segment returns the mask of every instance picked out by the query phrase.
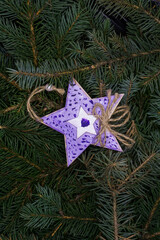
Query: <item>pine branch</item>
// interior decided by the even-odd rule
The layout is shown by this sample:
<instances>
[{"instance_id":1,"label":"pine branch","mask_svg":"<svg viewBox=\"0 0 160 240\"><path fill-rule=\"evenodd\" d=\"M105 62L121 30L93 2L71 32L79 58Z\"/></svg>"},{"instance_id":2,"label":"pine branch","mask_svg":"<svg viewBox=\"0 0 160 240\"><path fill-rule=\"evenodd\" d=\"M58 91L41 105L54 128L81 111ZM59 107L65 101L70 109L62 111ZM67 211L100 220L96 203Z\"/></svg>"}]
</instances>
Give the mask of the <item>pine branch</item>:
<instances>
[{"instance_id":1,"label":"pine branch","mask_svg":"<svg viewBox=\"0 0 160 240\"><path fill-rule=\"evenodd\" d=\"M155 79L158 80L158 78L156 78L160 75L160 71L159 71L152 76L141 77L141 78L146 79L147 77L148 81L147 79L143 84L143 85L147 85L151 83L151 81Z\"/></svg>"},{"instance_id":2,"label":"pine branch","mask_svg":"<svg viewBox=\"0 0 160 240\"><path fill-rule=\"evenodd\" d=\"M72 23L70 27L66 30L65 34L59 39L59 46L61 44L67 35L72 29L81 15L81 13L78 13L76 17L75 18L75 19Z\"/></svg>"},{"instance_id":3,"label":"pine branch","mask_svg":"<svg viewBox=\"0 0 160 240\"><path fill-rule=\"evenodd\" d=\"M4 200L8 199L11 195L13 195L18 191L18 187L16 186L15 188L11 190L8 194L2 197L0 197L0 200Z\"/></svg>"},{"instance_id":4,"label":"pine branch","mask_svg":"<svg viewBox=\"0 0 160 240\"><path fill-rule=\"evenodd\" d=\"M148 228L151 222L155 212L160 202L160 196L156 201L149 216L149 217L144 229L146 231Z\"/></svg>"},{"instance_id":5,"label":"pine branch","mask_svg":"<svg viewBox=\"0 0 160 240\"><path fill-rule=\"evenodd\" d=\"M127 5L134 8L135 9L141 11L139 12L143 12L151 18L156 22L159 24L160 24L160 19L159 19L154 16L149 12L142 7L140 6L134 5L130 4L132 5Z\"/></svg>"},{"instance_id":6,"label":"pine branch","mask_svg":"<svg viewBox=\"0 0 160 240\"><path fill-rule=\"evenodd\" d=\"M1 126L0 124L0 129L7 129L7 127L5 126Z\"/></svg>"},{"instance_id":7,"label":"pine branch","mask_svg":"<svg viewBox=\"0 0 160 240\"><path fill-rule=\"evenodd\" d=\"M108 52L106 47L103 42L100 42L94 35L93 40L99 47L103 49L103 51L107 53Z\"/></svg>"},{"instance_id":8,"label":"pine branch","mask_svg":"<svg viewBox=\"0 0 160 240\"><path fill-rule=\"evenodd\" d=\"M53 237L57 232L62 225L62 223L59 224L59 225L54 231L51 235Z\"/></svg>"},{"instance_id":9,"label":"pine branch","mask_svg":"<svg viewBox=\"0 0 160 240\"><path fill-rule=\"evenodd\" d=\"M1 149L5 151L10 153L12 156L12 157L16 157L15 156L19 158L20 159L21 159L33 167L37 169L42 172L44 172L44 170L43 170L37 165L29 160L22 156L10 149L6 147L2 146Z\"/></svg>"},{"instance_id":10,"label":"pine branch","mask_svg":"<svg viewBox=\"0 0 160 240\"><path fill-rule=\"evenodd\" d=\"M30 28L30 43L32 48L34 63L35 66L39 65L38 64L38 59L37 61L38 55L38 53L36 45L35 33L34 28L34 12L33 14L32 9L30 5L30 0L27 0L27 4L30 9L28 11L28 18L27 18L29 22Z\"/></svg>"},{"instance_id":11,"label":"pine branch","mask_svg":"<svg viewBox=\"0 0 160 240\"><path fill-rule=\"evenodd\" d=\"M150 235L148 234L145 235L144 239L153 239L157 236L160 236L160 232L155 233Z\"/></svg>"},{"instance_id":12,"label":"pine branch","mask_svg":"<svg viewBox=\"0 0 160 240\"><path fill-rule=\"evenodd\" d=\"M104 238L105 237L100 236L98 239L100 238L102 240L108 240Z\"/></svg>"},{"instance_id":13,"label":"pine branch","mask_svg":"<svg viewBox=\"0 0 160 240\"><path fill-rule=\"evenodd\" d=\"M18 105L7 107L9 108L4 109L0 111L0 114L4 114L14 110L17 109L20 105L21 104L16 104Z\"/></svg>"},{"instance_id":14,"label":"pine branch","mask_svg":"<svg viewBox=\"0 0 160 240\"><path fill-rule=\"evenodd\" d=\"M128 103L128 101L131 91L133 83L131 78L129 85L129 87L126 100L126 106Z\"/></svg>"},{"instance_id":15,"label":"pine branch","mask_svg":"<svg viewBox=\"0 0 160 240\"><path fill-rule=\"evenodd\" d=\"M22 201L19 208L18 209L14 214L10 220L10 221L6 228L5 229L6 232L8 232L9 227L15 222L16 218L19 218L19 214L25 203L27 198L27 193L26 195ZM25 190L26 191L28 189L25 189ZM28 186L25 187L27 188Z\"/></svg>"},{"instance_id":16,"label":"pine branch","mask_svg":"<svg viewBox=\"0 0 160 240\"><path fill-rule=\"evenodd\" d=\"M101 79L100 82L99 87L100 97L101 97L105 96L105 92L106 88L105 84Z\"/></svg>"},{"instance_id":17,"label":"pine branch","mask_svg":"<svg viewBox=\"0 0 160 240\"><path fill-rule=\"evenodd\" d=\"M1 71L0 75L2 88L1 103L0 135L5 145L0 144L1 149L0 158L2 175L0 180L2 189L0 211L0 228L4 231L1 239L41 239L90 240L94 239L111 240L158 239L160 235L158 221L160 214L157 210L160 204L159 181L159 174L160 164L158 160L159 153L157 151L160 137L159 130L159 105L160 101L159 90L159 78L160 74L158 61L160 56L159 34L160 30L160 11L153 1L117 0L99 0L95 1L75 0L0 0L0 39ZM105 95L105 88L112 88L114 92L125 93L123 103L129 104L133 119L126 128L120 129L138 141L132 148L121 153L92 146L87 149L71 167L67 168L63 161L65 157L62 136L43 125L41 126L29 119L26 115L25 101L30 89L45 84L49 81L66 89L68 84L68 75L75 76L77 80L93 98ZM36 96L31 103L43 112L53 107L54 110L61 107L56 95L48 94L50 101L45 95ZM118 35L114 30L113 24L121 25L123 21L122 27L125 31L125 35ZM21 210L24 198L26 203ZM35 184L40 183L36 191ZM125 129L130 125L129 131ZM10 73L8 78L8 68Z\"/></svg>"},{"instance_id":18,"label":"pine branch","mask_svg":"<svg viewBox=\"0 0 160 240\"><path fill-rule=\"evenodd\" d=\"M67 71L67 70L65 71L52 73L46 72L48 73L29 72L19 71L10 69L10 73L15 77L29 76L32 77L43 78L47 79L48 78L52 78L67 75L71 75L75 73L83 72L97 69L101 67L109 64L110 65L114 63L116 63L129 60L133 58L146 56L149 55L153 54L160 53L160 49L156 49L146 52L133 53L128 56L123 56L115 59L107 60L109 61L104 61L88 66L87 66L80 68L74 69Z\"/></svg>"},{"instance_id":19,"label":"pine branch","mask_svg":"<svg viewBox=\"0 0 160 240\"><path fill-rule=\"evenodd\" d=\"M124 184L125 184L132 178L134 174L142 168L143 168L145 164L146 164L153 158L155 158L153 157L157 154L156 153L152 153L146 160L133 171L128 175L125 179L118 187L119 190Z\"/></svg>"},{"instance_id":20,"label":"pine branch","mask_svg":"<svg viewBox=\"0 0 160 240\"><path fill-rule=\"evenodd\" d=\"M118 240L118 226L117 211L117 207L116 198L116 194L113 190L112 194L113 200L113 208L114 222L114 240Z\"/></svg>"},{"instance_id":21,"label":"pine branch","mask_svg":"<svg viewBox=\"0 0 160 240\"><path fill-rule=\"evenodd\" d=\"M15 81L12 81L8 78L2 73L0 73L0 77L5 80L10 84L11 84L19 90L21 91L22 90L19 86Z\"/></svg>"},{"instance_id":22,"label":"pine branch","mask_svg":"<svg viewBox=\"0 0 160 240\"><path fill-rule=\"evenodd\" d=\"M69 219L67 220L71 219L74 220L87 221L95 221L96 223L97 219L93 218L81 218L73 216L68 216L62 215L64 216L57 216L57 218L64 219Z\"/></svg>"},{"instance_id":23,"label":"pine branch","mask_svg":"<svg viewBox=\"0 0 160 240\"><path fill-rule=\"evenodd\" d=\"M132 240L132 237L133 239L136 235L137 237L137 234L134 234L128 237L123 237L119 236L120 238L120 240Z\"/></svg>"},{"instance_id":24,"label":"pine branch","mask_svg":"<svg viewBox=\"0 0 160 240\"><path fill-rule=\"evenodd\" d=\"M36 13L36 14L34 15L39 16L47 6L51 5L50 1L51 3L51 0L48 0L44 5L44 6L39 9Z\"/></svg>"},{"instance_id":25,"label":"pine branch","mask_svg":"<svg viewBox=\"0 0 160 240\"><path fill-rule=\"evenodd\" d=\"M73 216L67 216L63 215L61 216L57 215L57 216L46 214L34 214L34 213L30 215L33 217L37 217L52 218L61 219L65 220L63 219L67 220L71 220L86 221L94 221L94 222L98 220L94 218L81 218Z\"/></svg>"},{"instance_id":26,"label":"pine branch","mask_svg":"<svg viewBox=\"0 0 160 240\"><path fill-rule=\"evenodd\" d=\"M125 0L121 0L119 3L119 0L110 0L112 1L108 1L111 2L113 5L113 3L118 5L122 7L125 7L129 9L133 9L136 10L136 14L137 13L137 9L140 13L144 13L151 18L157 23L160 24L160 19L156 18L155 16L150 13L152 12L147 11L141 4L141 2L138 3L142 6L139 6L135 4L129 3L129 2ZM104 0L100 0L98 1L106 3L105 2Z\"/></svg>"}]
</instances>

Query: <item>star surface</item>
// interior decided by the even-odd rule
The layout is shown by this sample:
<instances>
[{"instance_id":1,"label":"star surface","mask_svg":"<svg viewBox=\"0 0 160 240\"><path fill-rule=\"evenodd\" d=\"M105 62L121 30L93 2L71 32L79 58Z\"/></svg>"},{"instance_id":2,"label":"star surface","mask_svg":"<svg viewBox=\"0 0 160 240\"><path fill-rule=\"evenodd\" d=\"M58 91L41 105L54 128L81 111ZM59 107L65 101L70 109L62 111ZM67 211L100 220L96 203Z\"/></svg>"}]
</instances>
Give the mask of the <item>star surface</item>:
<instances>
[{"instance_id":1,"label":"star surface","mask_svg":"<svg viewBox=\"0 0 160 240\"><path fill-rule=\"evenodd\" d=\"M92 99L90 97L78 83L74 78L69 84L66 101L65 107L46 116L42 117L44 124L61 133L64 134L65 143L67 160L67 164L68 166L91 144L95 145L96 140L96 136L99 130L99 123L96 119L92 114L92 110L95 103L101 103L106 110L108 103L108 98L104 97ZM117 140L114 135L107 131L106 136L107 137L105 147L113 150L122 151L122 150ZM112 113L113 113L123 96L123 94L119 94L119 97L115 103L112 108ZM114 94L111 98L111 104L114 98ZM101 114L100 109L97 113ZM98 147L101 144L96 144Z\"/></svg>"},{"instance_id":2,"label":"star surface","mask_svg":"<svg viewBox=\"0 0 160 240\"><path fill-rule=\"evenodd\" d=\"M96 133L95 129L93 125L96 120L96 117L92 115L87 114L81 106L78 117L70 120L68 122L75 126L77 129L77 138L78 138L84 134L84 133L88 132L88 133L96 135Z\"/></svg>"}]
</instances>

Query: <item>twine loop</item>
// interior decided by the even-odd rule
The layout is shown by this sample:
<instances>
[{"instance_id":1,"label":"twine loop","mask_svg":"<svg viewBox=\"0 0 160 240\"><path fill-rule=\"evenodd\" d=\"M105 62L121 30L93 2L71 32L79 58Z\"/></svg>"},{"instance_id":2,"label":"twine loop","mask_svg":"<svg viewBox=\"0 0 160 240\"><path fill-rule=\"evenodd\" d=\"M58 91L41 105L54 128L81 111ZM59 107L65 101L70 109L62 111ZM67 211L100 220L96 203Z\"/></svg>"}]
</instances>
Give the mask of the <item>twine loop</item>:
<instances>
[{"instance_id":1,"label":"twine loop","mask_svg":"<svg viewBox=\"0 0 160 240\"><path fill-rule=\"evenodd\" d=\"M99 121L99 131L97 137L96 135L97 142L94 144L100 144L100 146L105 146L106 142L107 134L107 132L110 132L112 134L121 142L122 142L125 146L130 147L136 142L133 139L126 135L118 132L113 128L118 128L123 126L129 121L130 115L130 111L128 106L126 105L117 107L114 112L113 108L114 106L119 97L119 93L115 93L115 96L111 104L111 89L107 91L108 103L106 111L103 105L99 103L95 103L94 107L93 108L92 113ZM117 116L119 117L113 118L110 117L115 115L119 115ZM97 112L98 108L100 110L101 114L98 114ZM102 141L102 137L104 134L104 138Z\"/></svg>"},{"instance_id":2,"label":"twine loop","mask_svg":"<svg viewBox=\"0 0 160 240\"><path fill-rule=\"evenodd\" d=\"M27 111L28 111L31 118L39 122L43 123L43 120L38 116L36 114L32 108L31 105L31 100L33 96L45 90L48 91L56 91L61 95L63 95L65 92L65 90L60 88L56 88L56 87L50 84L45 84L47 85L38 87L32 91L32 92L29 97L27 101Z\"/></svg>"}]
</instances>

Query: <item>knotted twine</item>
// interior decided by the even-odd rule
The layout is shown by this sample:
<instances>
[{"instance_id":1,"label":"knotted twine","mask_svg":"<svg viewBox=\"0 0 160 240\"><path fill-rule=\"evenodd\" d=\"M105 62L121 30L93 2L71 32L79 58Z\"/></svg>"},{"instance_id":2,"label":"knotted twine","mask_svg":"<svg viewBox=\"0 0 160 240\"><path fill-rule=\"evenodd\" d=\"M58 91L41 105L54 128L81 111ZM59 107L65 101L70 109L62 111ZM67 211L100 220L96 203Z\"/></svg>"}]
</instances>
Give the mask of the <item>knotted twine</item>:
<instances>
[{"instance_id":1,"label":"knotted twine","mask_svg":"<svg viewBox=\"0 0 160 240\"><path fill-rule=\"evenodd\" d=\"M106 143L107 133L108 132L110 132L112 134L121 142L122 142L125 146L130 147L136 142L133 139L126 135L116 131L112 128L118 128L123 126L129 121L130 115L130 111L128 106L126 105L117 107L115 111L111 110L118 99L119 98L119 94L117 93L115 93L113 100L111 104L111 89L110 89L107 91L108 103L106 111L103 105L99 103L95 103L94 107L93 108L92 113L99 121L99 131L96 137L97 141L95 144L100 144L100 146L104 147ZM99 109L101 110L101 114L98 114L97 111ZM119 115L119 116L115 118L111 118L112 115L112 117L115 115ZM104 138L102 142L102 137L104 134ZM121 120L123 120L119 123L117 123Z\"/></svg>"},{"instance_id":2,"label":"knotted twine","mask_svg":"<svg viewBox=\"0 0 160 240\"><path fill-rule=\"evenodd\" d=\"M48 85L38 87L32 91L32 92L29 97L27 101L27 109L31 118L42 123L43 123L43 120L38 116L36 114L32 108L30 102L31 104L31 100L33 96L45 90L48 91L56 91L61 95L63 95L65 92L65 90L60 88L56 88L55 86L47 84Z\"/></svg>"}]
</instances>

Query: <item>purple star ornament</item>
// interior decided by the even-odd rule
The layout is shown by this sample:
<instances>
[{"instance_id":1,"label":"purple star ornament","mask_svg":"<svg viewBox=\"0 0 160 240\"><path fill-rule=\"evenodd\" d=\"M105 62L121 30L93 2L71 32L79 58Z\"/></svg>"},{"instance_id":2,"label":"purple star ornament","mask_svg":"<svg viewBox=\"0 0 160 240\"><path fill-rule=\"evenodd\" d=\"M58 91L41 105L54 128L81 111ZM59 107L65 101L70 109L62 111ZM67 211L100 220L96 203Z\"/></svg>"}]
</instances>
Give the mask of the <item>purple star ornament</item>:
<instances>
[{"instance_id":1,"label":"purple star ornament","mask_svg":"<svg viewBox=\"0 0 160 240\"><path fill-rule=\"evenodd\" d=\"M78 83L74 78L69 84L67 95L66 103L65 107L46 116L42 117L44 124L63 134L64 134L65 143L67 160L67 167L91 144L95 145L96 141L96 137L98 133L99 129L99 122L93 114L92 116L92 110L95 103L101 103L106 110L108 102L108 98L104 97L92 99L90 97ZM107 131L106 142L105 147L113 150L122 151L122 150L117 140L114 135ZM112 112L113 112L121 100L124 94L119 94L119 98L115 103L112 108ZM111 98L111 104L114 98L114 94ZM97 146L101 146L98 142Z\"/></svg>"}]
</instances>

